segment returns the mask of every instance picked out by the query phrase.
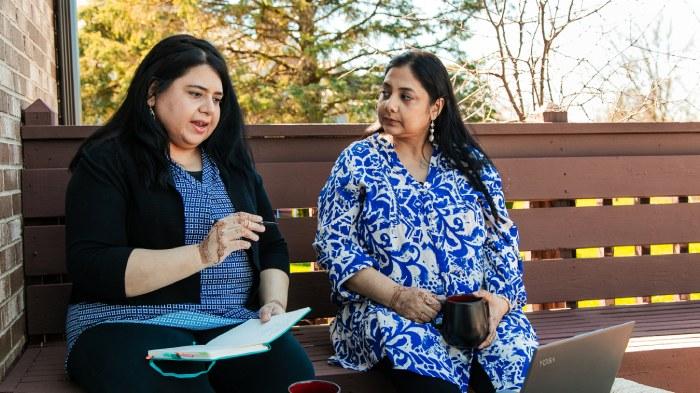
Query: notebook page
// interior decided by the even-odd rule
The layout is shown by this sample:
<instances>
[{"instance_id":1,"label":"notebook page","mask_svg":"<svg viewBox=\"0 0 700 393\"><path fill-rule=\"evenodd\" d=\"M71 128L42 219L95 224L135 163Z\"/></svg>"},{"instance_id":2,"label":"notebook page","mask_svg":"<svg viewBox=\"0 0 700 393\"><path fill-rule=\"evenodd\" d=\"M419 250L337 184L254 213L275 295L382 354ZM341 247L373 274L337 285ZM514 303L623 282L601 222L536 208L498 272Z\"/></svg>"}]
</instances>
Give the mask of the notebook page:
<instances>
[{"instance_id":1,"label":"notebook page","mask_svg":"<svg viewBox=\"0 0 700 393\"><path fill-rule=\"evenodd\" d=\"M311 309L307 307L301 309L283 314L273 316L270 321L263 324L259 319L252 319L222 334L208 342L206 346L221 347L234 347L269 343L284 333L300 320Z\"/></svg>"}]
</instances>

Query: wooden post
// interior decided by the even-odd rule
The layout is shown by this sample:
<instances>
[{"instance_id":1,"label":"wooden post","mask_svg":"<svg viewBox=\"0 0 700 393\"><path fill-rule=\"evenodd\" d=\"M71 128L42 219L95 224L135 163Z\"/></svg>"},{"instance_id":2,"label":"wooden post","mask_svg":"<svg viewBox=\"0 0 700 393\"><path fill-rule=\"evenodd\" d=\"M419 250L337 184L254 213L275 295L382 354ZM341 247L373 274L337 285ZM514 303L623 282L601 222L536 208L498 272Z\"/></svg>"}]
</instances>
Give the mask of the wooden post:
<instances>
[{"instance_id":1,"label":"wooden post","mask_svg":"<svg viewBox=\"0 0 700 393\"><path fill-rule=\"evenodd\" d=\"M568 123L568 115L567 111L556 104L552 103L547 103L542 106L538 111L532 114L527 118L526 122L537 122L560 123Z\"/></svg>"},{"instance_id":2,"label":"wooden post","mask_svg":"<svg viewBox=\"0 0 700 393\"><path fill-rule=\"evenodd\" d=\"M554 106L556 107L548 108L542 112L542 118L543 122L560 123L568 123L568 115L567 111L561 110L558 106Z\"/></svg>"},{"instance_id":3,"label":"wooden post","mask_svg":"<svg viewBox=\"0 0 700 393\"><path fill-rule=\"evenodd\" d=\"M554 123L564 123L568 122L568 115L566 110L562 110L559 106L553 103L547 103L541 108L541 112L532 117L532 122L540 121ZM575 256L574 250L566 249L552 250L533 251L532 254L533 259L548 259L571 258ZM530 207L535 208L540 208L563 207L574 206L573 200L553 200L551 201L530 201ZM548 303L540 305L533 305L533 310L544 309L567 308L576 308L576 302L556 302L554 303Z\"/></svg>"},{"instance_id":4,"label":"wooden post","mask_svg":"<svg viewBox=\"0 0 700 393\"><path fill-rule=\"evenodd\" d=\"M37 99L23 111L23 124L26 126L51 125L57 125L57 114L50 109L41 99Z\"/></svg>"},{"instance_id":5,"label":"wooden post","mask_svg":"<svg viewBox=\"0 0 700 393\"><path fill-rule=\"evenodd\" d=\"M24 127L29 126L55 126L58 124L57 119L57 115L42 99L37 99L22 111L22 125L19 133L24 134ZM41 315L45 314L45 309L52 306L47 302L37 302L37 298L32 295L27 295L27 306L25 306L25 316L28 320L26 328L30 337L35 323L32 319L32 315ZM33 290L38 287L40 292L44 287L40 285L27 285L25 288L26 293L37 294ZM47 342L47 334L41 334L41 342ZM29 260L25 255L24 260L25 268ZM28 275L24 282L31 283ZM26 171L21 171L23 178ZM25 181L21 180L24 186ZM23 154L27 151L23 149ZM24 243L25 248L27 243Z\"/></svg>"}]
</instances>

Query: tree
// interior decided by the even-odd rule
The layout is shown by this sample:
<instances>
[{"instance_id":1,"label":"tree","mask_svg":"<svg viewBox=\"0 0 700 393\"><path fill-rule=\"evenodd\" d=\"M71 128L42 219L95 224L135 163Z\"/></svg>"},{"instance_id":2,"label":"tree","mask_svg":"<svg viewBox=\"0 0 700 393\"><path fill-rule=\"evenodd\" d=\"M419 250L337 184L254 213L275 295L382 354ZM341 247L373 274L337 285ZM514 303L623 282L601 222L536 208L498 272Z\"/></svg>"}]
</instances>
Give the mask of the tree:
<instances>
[{"instance_id":1,"label":"tree","mask_svg":"<svg viewBox=\"0 0 700 393\"><path fill-rule=\"evenodd\" d=\"M619 91L613 91L608 94L616 96L606 119L614 122L637 121L657 122L691 120L698 116L692 98L696 96L694 87L684 86L683 79L688 77L684 65L693 64L698 60L687 55L692 52L693 42L691 38L682 49L672 47L668 39L673 34L673 24L663 18L657 18L654 25L643 29L638 26L634 29L634 35L626 38L627 47L620 51L621 62L615 85L620 86ZM695 65L686 68L695 68Z\"/></svg>"},{"instance_id":2,"label":"tree","mask_svg":"<svg viewBox=\"0 0 700 393\"><path fill-rule=\"evenodd\" d=\"M479 72L479 65L475 63L466 62L452 65L448 64L447 68L452 77L452 83L454 87L455 94L462 117L465 121L474 122L481 122L497 120L499 115L493 105L493 93L487 81Z\"/></svg>"},{"instance_id":3,"label":"tree","mask_svg":"<svg viewBox=\"0 0 700 393\"><path fill-rule=\"evenodd\" d=\"M100 124L107 120L122 101L126 93L130 79L142 58L157 42L169 35L179 32L191 32L195 34L204 34L213 21L200 14L197 7L197 2L192 0L106 0L87 4L79 9L79 17L81 24L79 36L81 79L81 99L83 103L83 124Z\"/></svg>"},{"instance_id":4,"label":"tree","mask_svg":"<svg viewBox=\"0 0 700 393\"><path fill-rule=\"evenodd\" d=\"M563 31L573 24L600 12L611 0L601 1L591 8L584 7L584 2L580 0L522 0L518 2L509 2L505 0L483 0L483 16L495 33L495 45L497 49L495 56L495 65L484 71L486 75L496 79L501 86L507 98L507 105L520 121L525 121L527 117L548 102L561 103L566 93L553 84L550 72L552 57L556 50L557 41Z\"/></svg>"},{"instance_id":5,"label":"tree","mask_svg":"<svg viewBox=\"0 0 700 393\"><path fill-rule=\"evenodd\" d=\"M251 120L261 122L271 118L289 122L309 121L313 122L330 121L343 116L349 121L366 121L372 118L377 88L388 55L408 47L447 50L458 52L457 42L468 35L466 30L453 28L454 24L434 23L453 16L438 11L436 15L422 16L414 8L410 0L324 0L320 1L298 0L267 1L247 0L236 2L208 0L209 10L221 18L222 33L232 30L236 34L218 34L222 46L237 69L238 90L254 93L246 96L245 105L251 109L248 116ZM477 0L461 2L462 17L477 9Z\"/></svg>"},{"instance_id":6,"label":"tree","mask_svg":"<svg viewBox=\"0 0 700 393\"><path fill-rule=\"evenodd\" d=\"M458 44L469 35L463 24L478 7L478 0L463 0L456 6L460 13L454 13L454 8L436 11L427 16L414 9L411 0L320 0L243 0L235 2L224 0L179 0L145 2L105 0L81 9L80 17L84 24L80 36L82 59L84 102L93 104L96 108L85 107L85 123L104 121L124 95L127 77L147 50L160 39L172 33L184 31L201 36L215 43L227 57L236 89L249 122L293 122L368 121L373 119L376 94L384 66L390 55L410 47L449 52L455 59L462 56Z\"/></svg>"}]
</instances>

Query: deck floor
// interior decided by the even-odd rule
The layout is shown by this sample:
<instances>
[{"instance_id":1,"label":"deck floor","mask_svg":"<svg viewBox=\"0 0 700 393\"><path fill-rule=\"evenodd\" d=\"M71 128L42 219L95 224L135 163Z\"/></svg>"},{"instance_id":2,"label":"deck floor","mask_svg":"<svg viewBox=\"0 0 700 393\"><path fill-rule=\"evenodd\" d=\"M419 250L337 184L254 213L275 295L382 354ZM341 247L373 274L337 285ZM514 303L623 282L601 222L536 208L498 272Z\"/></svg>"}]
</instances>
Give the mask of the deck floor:
<instances>
[{"instance_id":1,"label":"deck floor","mask_svg":"<svg viewBox=\"0 0 700 393\"><path fill-rule=\"evenodd\" d=\"M535 312L528 314L540 337L542 344L597 329L632 320L637 322L633 337L630 341L619 376L644 384L661 388L679 393L692 392L700 385L700 373L687 371L700 369L700 300L689 302L595 309L581 309L573 311ZM64 370L65 342L58 342L40 346L30 346L11 370L0 386L0 393L40 393L49 392L64 393L81 391L67 380ZM333 350L330 345L327 326L294 327L295 335L306 350L314 364L318 378L336 381L343 387L343 392L363 392L362 387L370 378L372 386L382 386L381 392L392 391L379 375L365 375L361 378L356 378L355 372L327 365L326 360ZM654 356L649 356L649 350L655 350Z\"/></svg>"}]
</instances>

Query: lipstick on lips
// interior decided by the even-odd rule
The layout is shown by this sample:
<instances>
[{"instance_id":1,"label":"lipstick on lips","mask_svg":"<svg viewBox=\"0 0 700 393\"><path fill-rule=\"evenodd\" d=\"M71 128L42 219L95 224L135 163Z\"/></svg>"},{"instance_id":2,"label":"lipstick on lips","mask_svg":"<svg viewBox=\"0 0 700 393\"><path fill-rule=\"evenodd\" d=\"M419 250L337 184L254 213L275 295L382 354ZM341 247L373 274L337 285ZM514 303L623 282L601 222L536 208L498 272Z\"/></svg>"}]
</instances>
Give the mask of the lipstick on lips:
<instances>
[{"instance_id":1,"label":"lipstick on lips","mask_svg":"<svg viewBox=\"0 0 700 393\"><path fill-rule=\"evenodd\" d=\"M207 129L207 127L209 123L208 122L200 121L192 121L191 123L195 128L195 130L199 133L205 133Z\"/></svg>"},{"instance_id":2,"label":"lipstick on lips","mask_svg":"<svg viewBox=\"0 0 700 393\"><path fill-rule=\"evenodd\" d=\"M382 119L382 123L389 126L398 125L399 123L399 121L397 120L385 117L383 118Z\"/></svg>"}]
</instances>

